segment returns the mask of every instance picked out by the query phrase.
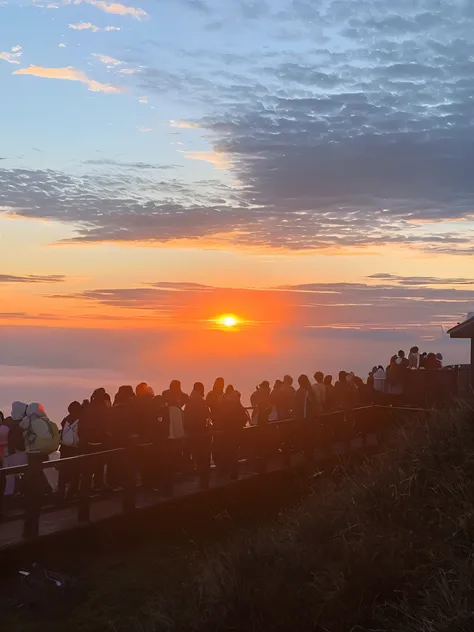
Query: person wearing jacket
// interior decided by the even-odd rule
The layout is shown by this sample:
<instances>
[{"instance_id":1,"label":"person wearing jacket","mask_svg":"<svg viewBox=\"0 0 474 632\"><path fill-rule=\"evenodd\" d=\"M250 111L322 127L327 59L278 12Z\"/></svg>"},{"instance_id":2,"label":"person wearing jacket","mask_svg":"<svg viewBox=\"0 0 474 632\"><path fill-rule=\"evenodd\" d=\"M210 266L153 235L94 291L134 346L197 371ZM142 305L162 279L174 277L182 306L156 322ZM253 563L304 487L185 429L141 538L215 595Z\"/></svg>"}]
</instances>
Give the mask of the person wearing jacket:
<instances>
[{"instance_id":1,"label":"person wearing jacket","mask_svg":"<svg viewBox=\"0 0 474 632\"><path fill-rule=\"evenodd\" d=\"M22 430L19 425L26 413L27 407L26 403L15 401L12 405L11 415L5 418L5 424L9 427L8 438L7 453L4 459L5 467L10 467L27 464L27 458ZM21 491L22 477L9 474L6 478L6 482L5 495L12 495Z\"/></svg>"},{"instance_id":2,"label":"person wearing jacket","mask_svg":"<svg viewBox=\"0 0 474 632\"><path fill-rule=\"evenodd\" d=\"M82 406L78 401L74 401L68 407L68 415L61 421L61 436L60 459L68 458L80 455L79 444L78 426L82 411ZM59 468L58 485L57 495L59 504L67 498L74 497L79 492L80 472L80 466L75 462Z\"/></svg>"},{"instance_id":3,"label":"person wearing jacket","mask_svg":"<svg viewBox=\"0 0 474 632\"><path fill-rule=\"evenodd\" d=\"M111 403L110 397L103 388L95 390L92 395L89 404L84 408L79 421L78 428L79 446L82 454L91 454L103 451L108 447L109 436L108 432ZM91 484L92 478L96 489L102 489L104 486L104 472L105 464L104 460L100 459L90 468L85 466L81 484L88 490Z\"/></svg>"},{"instance_id":4,"label":"person wearing jacket","mask_svg":"<svg viewBox=\"0 0 474 632\"><path fill-rule=\"evenodd\" d=\"M241 402L241 394L229 385L226 390L223 400L223 405L222 412L223 416L222 431L222 446L223 452L222 457L222 469L223 473L229 476L231 481L238 479L238 466L239 452L242 430L245 426L248 420L247 412Z\"/></svg>"},{"instance_id":5,"label":"person wearing jacket","mask_svg":"<svg viewBox=\"0 0 474 632\"><path fill-rule=\"evenodd\" d=\"M46 425L50 426L53 422L50 421L43 406L39 403L35 402L28 405L26 411L25 415L19 425L23 432L23 436L26 450L26 453L40 451L44 438L38 431L38 423L40 422L43 428ZM46 477L44 470L42 470L40 478L37 482L39 491L45 496L50 494L52 489ZM45 451L42 455L43 462L49 461L49 456L50 452ZM49 440L49 436L46 438ZM44 434L47 435L46 431Z\"/></svg>"},{"instance_id":6,"label":"person wearing jacket","mask_svg":"<svg viewBox=\"0 0 474 632\"><path fill-rule=\"evenodd\" d=\"M186 434L190 441L190 447L195 465L196 473L201 474L209 470L210 465L211 445L211 438L208 434L210 415L210 410L204 398L205 392L203 383L196 382L184 410L184 427Z\"/></svg>"}]
</instances>

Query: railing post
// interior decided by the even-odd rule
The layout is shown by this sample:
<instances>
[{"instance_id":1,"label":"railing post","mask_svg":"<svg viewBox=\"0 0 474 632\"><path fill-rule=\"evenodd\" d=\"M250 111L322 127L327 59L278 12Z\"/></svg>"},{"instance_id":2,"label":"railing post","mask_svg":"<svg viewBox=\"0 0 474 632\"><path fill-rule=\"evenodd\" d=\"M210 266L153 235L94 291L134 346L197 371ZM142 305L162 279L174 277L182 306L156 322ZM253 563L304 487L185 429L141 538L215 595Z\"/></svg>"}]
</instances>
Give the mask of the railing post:
<instances>
[{"instance_id":1,"label":"railing post","mask_svg":"<svg viewBox=\"0 0 474 632\"><path fill-rule=\"evenodd\" d=\"M137 493L136 480L138 460L139 440L139 435L132 435L128 438L124 453L125 466L124 473L125 474L123 504L123 511L128 512L133 511L136 507L136 499Z\"/></svg>"},{"instance_id":2,"label":"railing post","mask_svg":"<svg viewBox=\"0 0 474 632\"><path fill-rule=\"evenodd\" d=\"M39 520L43 497L43 493L42 484L44 475L43 470L43 465L44 455L39 452L29 452L27 456L28 460L28 465L25 474L24 486L25 492L25 510L23 534L23 539L30 539L38 537L39 533Z\"/></svg>"},{"instance_id":3,"label":"railing post","mask_svg":"<svg viewBox=\"0 0 474 632\"><path fill-rule=\"evenodd\" d=\"M80 463L80 486L78 510L78 521L81 523L85 523L90 521L90 496L94 466L94 458L92 454L83 454Z\"/></svg>"},{"instance_id":4,"label":"railing post","mask_svg":"<svg viewBox=\"0 0 474 632\"><path fill-rule=\"evenodd\" d=\"M282 441L281 441L284 466L285 468L289 468L291 465L291 429L288 423L284 422L280 427Z\"/></svg>"},{"instance_id":5,"label":"railing post","mask_svg":"<svg viewBox=\"0 0 474 632\"><path fill-rule=\"evenodd\" d=\"M263 475L267 473L266 449L266 445L267 433L268 429L267 424L263 423L257 427L257 453L258 457L257 468L257 472L259 475Z\"/></svg>"}]
</instances>

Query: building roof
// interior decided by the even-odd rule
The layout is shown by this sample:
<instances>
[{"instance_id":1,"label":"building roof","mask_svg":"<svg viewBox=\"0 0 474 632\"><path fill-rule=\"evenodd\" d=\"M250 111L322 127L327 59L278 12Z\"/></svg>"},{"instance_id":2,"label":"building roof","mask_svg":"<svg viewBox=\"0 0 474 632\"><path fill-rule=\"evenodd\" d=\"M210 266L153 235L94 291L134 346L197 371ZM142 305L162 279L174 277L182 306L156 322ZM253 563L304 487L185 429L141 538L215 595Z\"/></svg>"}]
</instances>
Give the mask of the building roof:
<instances>
[{"instance_id":1,"label":"building roof","mask_svg":"<svg viewBox=\"0 0 474 632\"><path fill-rule=\"evenodd\" d=\"M447 332L451 338L474 338L474 316L471 316L470 318L452 328Z\"/></svg>"}]
</instances>

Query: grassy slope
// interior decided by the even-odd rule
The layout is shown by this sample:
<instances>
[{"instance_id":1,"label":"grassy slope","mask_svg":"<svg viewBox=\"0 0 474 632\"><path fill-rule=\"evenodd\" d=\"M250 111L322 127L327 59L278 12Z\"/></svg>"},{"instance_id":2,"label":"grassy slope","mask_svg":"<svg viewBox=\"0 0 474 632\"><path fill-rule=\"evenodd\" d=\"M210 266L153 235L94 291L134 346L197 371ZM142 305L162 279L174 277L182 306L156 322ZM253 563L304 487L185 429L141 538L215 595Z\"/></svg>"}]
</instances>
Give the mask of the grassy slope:
<instances>
[{"instance_id":1,"label":"grassy slope","mask_svg":"<svg viewBox=\"0 0 474 632\"><path fill-rule=\"evenodd\" d=\"M270 631L309 630L344 632L359 630L383 630L411 632L457 632L474 630L474 593L472 589L474 526L474 416L469 407L434 415L427 425L413 424L395 434L385 453L359 468L350 470L342 482L318 484L315 492L296 510L285 514L274 526L246 532L199 552L188 552L178 556L170 551L165 562L148 549L95 576L92 593L47 628L51 632L57 629L150 632L165 630L213 631L222 630ZM8 631L43 629L20 618Z\"/></svg>"}]
</instances>

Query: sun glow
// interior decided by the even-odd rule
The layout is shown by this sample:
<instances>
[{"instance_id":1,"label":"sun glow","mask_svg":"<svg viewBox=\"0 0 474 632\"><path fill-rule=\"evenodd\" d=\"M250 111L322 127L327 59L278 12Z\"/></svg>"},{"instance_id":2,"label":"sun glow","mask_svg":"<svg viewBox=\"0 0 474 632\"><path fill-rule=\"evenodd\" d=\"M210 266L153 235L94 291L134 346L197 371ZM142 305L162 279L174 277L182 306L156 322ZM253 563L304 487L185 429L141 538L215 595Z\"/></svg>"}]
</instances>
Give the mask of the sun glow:
<instances>
[{"instance_id":1,"label":"sun glow","mask_svg":"<svg viewBox=\"0 0 474 632\"><path fill-rule=\"evenodd\" d=\"M235 328L241 321L235 315L231 314L223 314L216 318L214 322L219 326L226 328Z\"/></svg>"}]
</instances>

